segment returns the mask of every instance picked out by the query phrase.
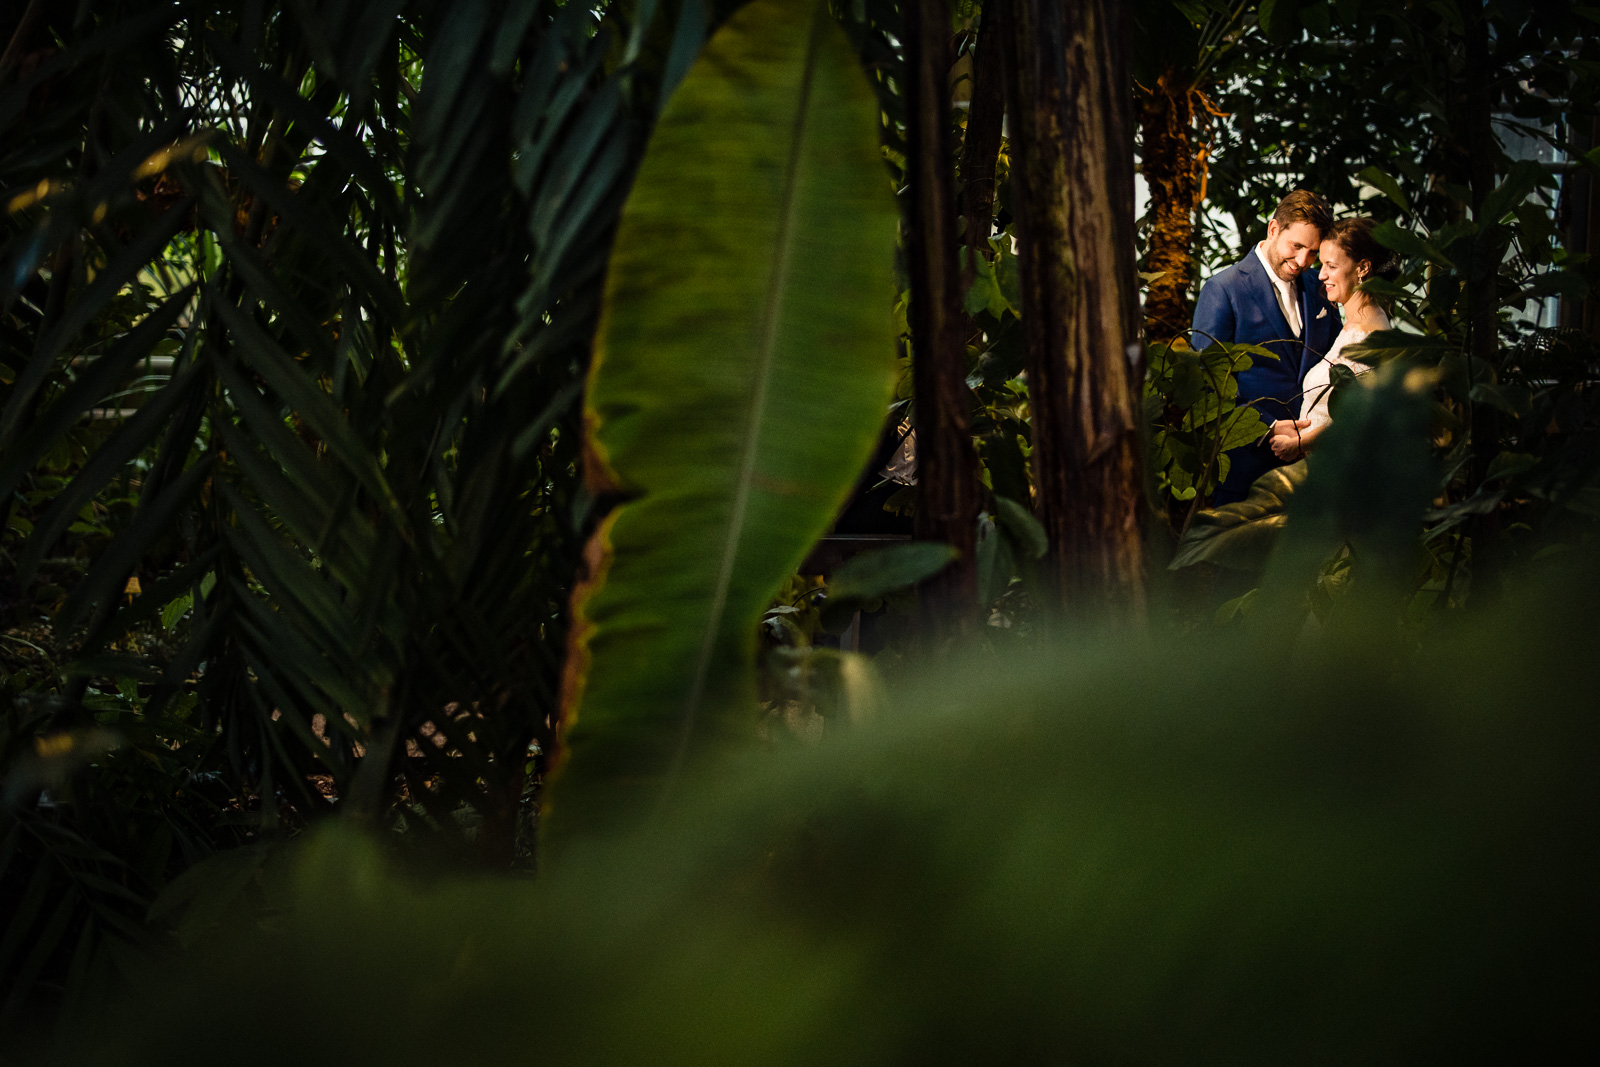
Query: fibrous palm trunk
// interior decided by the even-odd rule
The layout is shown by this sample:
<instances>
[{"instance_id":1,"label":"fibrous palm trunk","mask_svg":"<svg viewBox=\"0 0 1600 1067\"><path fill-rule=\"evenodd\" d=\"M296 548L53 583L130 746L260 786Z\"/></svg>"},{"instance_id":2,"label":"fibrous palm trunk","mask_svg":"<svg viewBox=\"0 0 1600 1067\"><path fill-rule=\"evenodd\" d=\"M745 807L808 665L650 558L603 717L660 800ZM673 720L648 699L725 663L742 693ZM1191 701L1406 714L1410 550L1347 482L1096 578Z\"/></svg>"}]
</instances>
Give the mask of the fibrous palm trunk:
<instances>
[{"instance_id":1,"label":"fibrous palm trunk","mask_svg":"<svg viewBox=\"0 0 1600 1067\"><path fill-rule=\"evenodd\" d=\"M1188 78L1172 64L1167 67L1154 85L1141 93L1140 124L1142 141L1141 168L1149 190L1151 226L1143 270L1159 276L1149 283L1144 308L1145 336L1149 342L1167 341L1187 330L1193 314L1189 299L1195 212L1203 196L1204 159L1194 140L1194 90Z\"/></svg>"}]
</instances>

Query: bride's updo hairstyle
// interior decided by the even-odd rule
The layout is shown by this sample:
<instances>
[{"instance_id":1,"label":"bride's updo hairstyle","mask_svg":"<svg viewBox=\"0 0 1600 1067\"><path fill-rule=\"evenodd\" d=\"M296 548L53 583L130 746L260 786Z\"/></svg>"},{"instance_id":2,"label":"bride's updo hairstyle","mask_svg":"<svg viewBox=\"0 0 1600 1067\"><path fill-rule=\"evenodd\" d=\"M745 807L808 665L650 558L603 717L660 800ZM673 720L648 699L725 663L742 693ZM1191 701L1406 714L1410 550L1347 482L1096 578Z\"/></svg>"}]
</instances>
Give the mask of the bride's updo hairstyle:
<instances>
[{"instance_id":1,"label":"bride's updo hairstyle","mask_svg":"<svg viewBox=\"0 0 1600 1067\"><path fill-rule=\"evenodd\" d=\"M1399 257L1390 249L1379 243L1373 236L1375 221L1368 217L1339 219L1328 231L1326 239L1335 242L1352 261L1359 263L1365 261L1370 265L1365 280L1376 277L1392 282L1400 275Z\"/></svg>"}]
</instances>

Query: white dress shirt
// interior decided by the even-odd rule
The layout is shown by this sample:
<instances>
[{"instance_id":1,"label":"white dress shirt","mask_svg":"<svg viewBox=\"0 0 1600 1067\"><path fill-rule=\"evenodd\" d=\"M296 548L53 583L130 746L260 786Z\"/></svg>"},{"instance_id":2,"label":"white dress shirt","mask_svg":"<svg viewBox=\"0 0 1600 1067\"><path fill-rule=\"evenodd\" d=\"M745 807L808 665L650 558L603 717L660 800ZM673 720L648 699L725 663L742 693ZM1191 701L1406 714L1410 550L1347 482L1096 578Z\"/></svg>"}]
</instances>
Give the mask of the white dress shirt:
<instances>
[{"instance_id":1,"label":"white dress shirt","mask_svg":"<svg viewBox=\"0 0 1600 1067\"><path fill-rule=\"evenodd\" d=\"M1296 295L1291 288L1291 283L1280 278L1272 268L1265 255L1263 242L1256 246L1255 252L1276 292L1281 309L1290 328L1291 334L1294 338L1301 338L1303 331Z\"/></svg>"}]
</instances>

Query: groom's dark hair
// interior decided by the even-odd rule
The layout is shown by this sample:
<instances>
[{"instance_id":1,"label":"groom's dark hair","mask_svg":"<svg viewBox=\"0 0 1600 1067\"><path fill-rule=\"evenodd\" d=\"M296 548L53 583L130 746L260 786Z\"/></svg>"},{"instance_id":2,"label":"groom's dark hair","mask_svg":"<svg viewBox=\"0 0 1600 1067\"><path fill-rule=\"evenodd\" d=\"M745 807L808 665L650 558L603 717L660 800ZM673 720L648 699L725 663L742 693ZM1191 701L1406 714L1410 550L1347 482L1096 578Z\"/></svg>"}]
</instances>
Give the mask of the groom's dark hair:
<instances>
[{"instance_id":1,"label":"groom's dark hair","mask_svg":"<svg viewBox=\"0 0 1600 1067\"><path fill-rule=\"evenodd\" d=\"M1333 220L1331 207L1325 197L1308 190L1298 189L1283 197L1272 216L1272 220L1277 222L1280 229L1301 222L1311 223L1321 234L1326 234L1332 225Z\"/></svg>"}]
</instances>

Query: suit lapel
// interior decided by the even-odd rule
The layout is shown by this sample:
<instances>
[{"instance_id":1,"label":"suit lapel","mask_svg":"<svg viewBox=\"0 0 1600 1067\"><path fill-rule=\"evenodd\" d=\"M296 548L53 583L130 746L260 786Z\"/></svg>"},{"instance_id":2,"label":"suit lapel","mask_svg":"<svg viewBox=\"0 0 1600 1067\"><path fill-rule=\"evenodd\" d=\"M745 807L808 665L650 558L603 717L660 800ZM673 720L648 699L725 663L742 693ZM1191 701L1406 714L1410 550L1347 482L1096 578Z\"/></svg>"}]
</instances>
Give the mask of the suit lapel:
<instances>
[{"instance_id":1,"label":"suit lapel","mask_svg":"<svg viewBox=\"0 0 1600 1067\"><path fill-rule=\"evenodd\" d=\"M1250 291L1275 328L1274 339L1293 339L1294 336L1284 315L1275 289L1254 247L1239 264L1240 269L1250 280Z\"/></svg>"}]
</instances>

